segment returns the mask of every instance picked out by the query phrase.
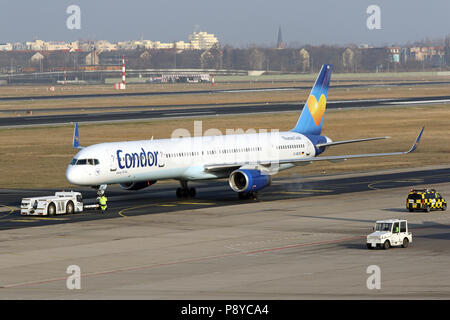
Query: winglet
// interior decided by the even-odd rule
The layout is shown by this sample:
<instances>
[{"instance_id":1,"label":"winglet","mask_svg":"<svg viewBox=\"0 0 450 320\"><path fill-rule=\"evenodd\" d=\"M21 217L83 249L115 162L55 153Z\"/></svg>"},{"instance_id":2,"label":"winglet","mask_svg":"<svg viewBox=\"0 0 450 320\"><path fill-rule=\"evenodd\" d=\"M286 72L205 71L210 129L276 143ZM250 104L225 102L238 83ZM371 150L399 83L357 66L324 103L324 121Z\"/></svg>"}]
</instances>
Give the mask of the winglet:
<instances>
[{"instance_id":1,"label":"winglet","mask_svg":"<svg viewBox=\"0 0 450 320\"><path fill-rule=\"evenodd\" d=\"M410 150L407 152L405 153L410 153L415 151L417 148L417 146L420 141L422 134L424 130L424 126L423 126L419 134Z\"/></svg>"},{"instance_id":2,"label":"winglet","mask_svg":"<svg viewBox=\"0 0 450 320\"><path fill-rule=\"evenodd\" d=\"M80 145L79 140L78 123L75 123L74 133L73 138L73 148L80 149L84 148Z\"/></svg>"}]
</instances>

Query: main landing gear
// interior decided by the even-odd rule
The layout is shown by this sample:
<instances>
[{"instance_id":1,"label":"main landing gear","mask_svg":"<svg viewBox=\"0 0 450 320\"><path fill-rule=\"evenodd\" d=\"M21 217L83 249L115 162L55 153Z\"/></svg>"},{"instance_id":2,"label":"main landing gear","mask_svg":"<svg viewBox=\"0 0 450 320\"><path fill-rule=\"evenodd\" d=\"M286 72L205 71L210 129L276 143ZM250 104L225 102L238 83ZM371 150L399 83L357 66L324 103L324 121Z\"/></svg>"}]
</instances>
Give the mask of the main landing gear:
<instances>
[{"instance_id":1,"label":"main landing gear","mask_svg":"<svg viewBox=\"0 0 450 320\"><path fill-rule=\"evenodd\" d=\"M176 193L177 198L194 198L196 194L196 189L192 187L190 188L189 189L187 181L183 180L180 180L181 188L177 188Z\"/></svg>"},{"instance_id":2,"label":"main landing gear","mask_svg":"<svg viewBox=\"0 0 450 320\"><path fill-rule=\"evenodd\" d=\"M258 200L257 199L257 192L239 192L238 195L239 199L245 200L246 199Z\"/></svg>"}]
</instances>

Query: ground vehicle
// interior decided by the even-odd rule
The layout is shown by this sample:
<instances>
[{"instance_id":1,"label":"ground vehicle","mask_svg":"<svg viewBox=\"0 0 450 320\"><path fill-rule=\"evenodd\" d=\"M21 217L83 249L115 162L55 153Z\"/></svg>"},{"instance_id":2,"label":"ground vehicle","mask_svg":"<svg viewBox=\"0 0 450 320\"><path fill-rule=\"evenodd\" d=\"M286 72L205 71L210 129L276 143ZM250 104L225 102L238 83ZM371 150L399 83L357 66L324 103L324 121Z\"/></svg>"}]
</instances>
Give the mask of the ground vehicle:
<instances>
[{"instance_id":1,"label":"ground vehicle","mask_svg":"<svg viewBox=\"0 0 450 320\"><path fill-rule=\"evenodd\" d=\"M407 220L392 219L388 220L376 221L376 224L374 228L374 232L367 236L367 247L370 249L375 248L379 248L388 249L392 246L397 246L401 245L405 249L412 241L412 234L408 230L408 225Z\"/></svg>"},{"instance_id":2,"label":"ground vehicle","mask_svg":"<svg viewBox=\"0 0 450 320\"><path fill-rule=\"evenodd\" d=\"M21 215L47 215L52 216L56 214L69 214L83 211L83 202L81 193L77 192L66 192L56 192L55 195L39 197L29 198L23 198L21 205Z\"/></svg>"},{"instance_id":3,"label":"ground vehicle","mask_svg":"<svg viewBox=\"0 0 450 320\"><path fill-rule=\"evenodd\" d=\"M438 193L437 193L435 189L411 189L411 190L407 197L406 202L406 209L411 212L415 210L423 210L429 213L433 209L440 209L444 211L447 207L447 203L443 197Z\"/></svg>"}]
</instances>

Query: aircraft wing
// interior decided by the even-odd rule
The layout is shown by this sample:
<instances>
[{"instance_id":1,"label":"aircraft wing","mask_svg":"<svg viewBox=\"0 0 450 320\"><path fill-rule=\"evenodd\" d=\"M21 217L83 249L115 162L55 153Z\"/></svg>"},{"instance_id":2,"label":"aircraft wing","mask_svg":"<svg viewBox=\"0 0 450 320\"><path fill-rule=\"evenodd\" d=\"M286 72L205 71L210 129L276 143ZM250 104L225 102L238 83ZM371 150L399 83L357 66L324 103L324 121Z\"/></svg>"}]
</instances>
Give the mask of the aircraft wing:
<instances>
[{"instance_id":1,"label":"aircraft wing","mask_svg":"<svg viewBox=\"0 0 450 320\"><path fill-rule=\"evenodd\" d=\"M268 168L271 166L278 164L283 164L304 165L312 163L316 161L324 161L337 162L344 161L348 159L362 158L377 157L385 156L404 155L415 151L423 133L424 128L423 126L420 132L411 148L407 151L402 152L380 153L364 154L350 155L330 156L326 156L305 158L301 158L285 159L278 161L261 161L253 163L231 163L217 164L205 165L205 171L209 171L211 172L237 169L243 167L264 167Z\"/></svg>"},{"instance_id":2,"label":"aircraft wing","mask_svg":"<svg viewBox=\"0 0 450 320\"><path fill-rule=\"evenodd\" d=\"M350 140L336 141L331 142L316 144L316 146L317 148L329 146L339 145L344 144L369 141L385 139L391 138L388 136L385 137L377 137L373 138L357 139Z\"/></svg>"}]
</instances>

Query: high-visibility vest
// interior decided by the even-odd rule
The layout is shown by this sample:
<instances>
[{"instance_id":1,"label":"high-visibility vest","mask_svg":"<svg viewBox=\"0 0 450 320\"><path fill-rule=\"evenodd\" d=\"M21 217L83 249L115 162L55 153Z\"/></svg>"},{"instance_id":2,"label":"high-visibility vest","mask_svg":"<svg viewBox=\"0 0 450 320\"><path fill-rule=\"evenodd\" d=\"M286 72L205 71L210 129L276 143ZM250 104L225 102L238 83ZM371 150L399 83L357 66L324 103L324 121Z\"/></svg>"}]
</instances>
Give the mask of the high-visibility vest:
<instances>
[{"instance_id":1,"label":"high-visibility vest","mask_svg":"<svg viewBox=\"0 0 450 320\"><path fill-rule=\"evenodd\" d=\"M99 198L99 204L102 206L106 206L107 202L107 198L104 196L103 196Z\"/></svg>"}]
</instances>

